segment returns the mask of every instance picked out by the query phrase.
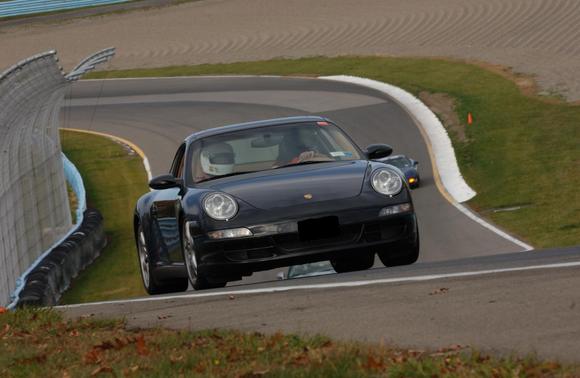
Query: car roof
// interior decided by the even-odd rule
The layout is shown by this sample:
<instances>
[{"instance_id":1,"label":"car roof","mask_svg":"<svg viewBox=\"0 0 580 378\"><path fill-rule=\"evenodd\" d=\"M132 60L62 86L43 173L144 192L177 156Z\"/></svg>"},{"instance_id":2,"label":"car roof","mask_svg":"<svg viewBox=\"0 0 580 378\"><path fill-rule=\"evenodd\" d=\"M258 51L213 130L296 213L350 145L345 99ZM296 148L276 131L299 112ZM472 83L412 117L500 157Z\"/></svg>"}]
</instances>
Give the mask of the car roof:
<instances>
[{"instance_id":1,"label":"car roof","mask_svg":"<svg viewBox=\"0 0 580 378\"><path fill-rule=\"evenodd\" d=\"M324 117L316 116L298 116L296 117L287 117L242 123L228 125L224 126L200 131L193 134L186 138L186 142L190 143L195 140L211 136L232 132L245 130L267 126L275 126L295 123L299 123L323 121L332 122Z\"/></svg>"}]
</instances>

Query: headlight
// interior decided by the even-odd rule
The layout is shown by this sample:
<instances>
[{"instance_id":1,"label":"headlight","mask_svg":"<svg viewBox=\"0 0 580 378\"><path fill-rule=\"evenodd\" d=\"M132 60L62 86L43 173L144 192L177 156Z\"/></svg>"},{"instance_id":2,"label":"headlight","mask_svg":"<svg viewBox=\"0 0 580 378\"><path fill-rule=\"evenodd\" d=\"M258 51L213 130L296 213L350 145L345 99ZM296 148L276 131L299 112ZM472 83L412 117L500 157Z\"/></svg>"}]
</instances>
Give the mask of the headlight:
<instances>
[{"instance_id":1,"label":"headlight","mask_svg":"<svg viewBox=\"0 0 580 378\"><path fill-rule=\"evenodd\" d=\"M403 186L402 180L400 176L394 171L390 169L386 168L381 168L374 172L371 178L371 184L374 190L381 194L388 195L392 196L398 194L401 190Z\"/></svg>"},{"instance_id":2,"label":"headlight","mask_svg":"<svg viewBox=\"0 0 580 378\"><path fill-rule=\"evenodd\" d=\"M230 196L223 193L215 192L206 196L203 201L203 207L207 215L216 220L228 220L232 218L237 214L238 208L237 202Z\"/></svg>"}]
</instances>

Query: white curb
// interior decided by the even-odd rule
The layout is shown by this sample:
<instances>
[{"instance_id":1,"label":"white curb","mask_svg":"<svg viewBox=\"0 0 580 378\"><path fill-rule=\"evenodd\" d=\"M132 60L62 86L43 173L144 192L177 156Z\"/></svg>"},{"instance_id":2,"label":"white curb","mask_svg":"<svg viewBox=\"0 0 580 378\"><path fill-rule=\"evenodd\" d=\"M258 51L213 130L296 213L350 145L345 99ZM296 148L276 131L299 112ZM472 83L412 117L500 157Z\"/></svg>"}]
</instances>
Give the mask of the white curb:
<instances>
[{"instance_id":1,"label":"white curb","mask_svg":"<svg viewBox=\"0 0 580 378\"><path fill-rule=\"evenodd\" d=\"M451 195L454 200L460 203L464 202L474 197L476 193L464 180L459 169L452 144L444 127L434 113L424 104L418 99L407 91L395 86L374 80L352 76L338 75L336 76L330 76L320 77L320 79L352 83L374 89L383 92L394 99L398 103L415 119L427 137L434 155L436 167L445 190Z\"/></svg>"}]
</instances>

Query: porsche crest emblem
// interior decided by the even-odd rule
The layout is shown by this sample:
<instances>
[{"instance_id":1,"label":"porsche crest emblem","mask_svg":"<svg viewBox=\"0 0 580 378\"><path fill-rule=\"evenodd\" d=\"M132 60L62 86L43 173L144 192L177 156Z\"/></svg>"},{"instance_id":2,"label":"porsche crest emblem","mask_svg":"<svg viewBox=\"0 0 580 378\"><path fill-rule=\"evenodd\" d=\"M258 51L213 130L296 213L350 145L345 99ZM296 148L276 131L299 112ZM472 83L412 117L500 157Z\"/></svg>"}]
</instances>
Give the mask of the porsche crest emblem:
<instances>
[{"instance_id":1,"label":"porsche crest emblem","mask_svg":"<svg viewBox=\"0 0 580 378\"><path fill-rule=\"evenodd\" d=\"M307 200L309 200L313 198L312 194L308 193L306 194L304 194L304 198Z\"/></svg>"}]
</instances>

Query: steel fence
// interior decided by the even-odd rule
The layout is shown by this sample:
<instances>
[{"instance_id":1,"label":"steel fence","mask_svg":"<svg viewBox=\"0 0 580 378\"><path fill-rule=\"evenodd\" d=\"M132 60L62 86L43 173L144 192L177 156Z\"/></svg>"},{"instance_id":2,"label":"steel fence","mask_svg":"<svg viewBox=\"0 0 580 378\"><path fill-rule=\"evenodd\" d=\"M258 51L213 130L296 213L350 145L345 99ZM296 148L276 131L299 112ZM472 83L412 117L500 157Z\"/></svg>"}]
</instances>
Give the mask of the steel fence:
<instances>
[{"instance_id":1,"label":"steel fence","mask_svg":"<svg viewBox=\"0 0 580 378\"><path fill-rule=\"evenodd\" d=\"M43 253L64 237L72 228L72 223L58 132L60 110L67 86L97 64L110 58L114 53L114 49L107 49L87 58L67 76L59 66L56 52L52 51L31 57L10 68L0 75L0 301L0 305L6 305L10 300L10 295L15 288L17 281Z\"/></svg>"}]
</instances>

